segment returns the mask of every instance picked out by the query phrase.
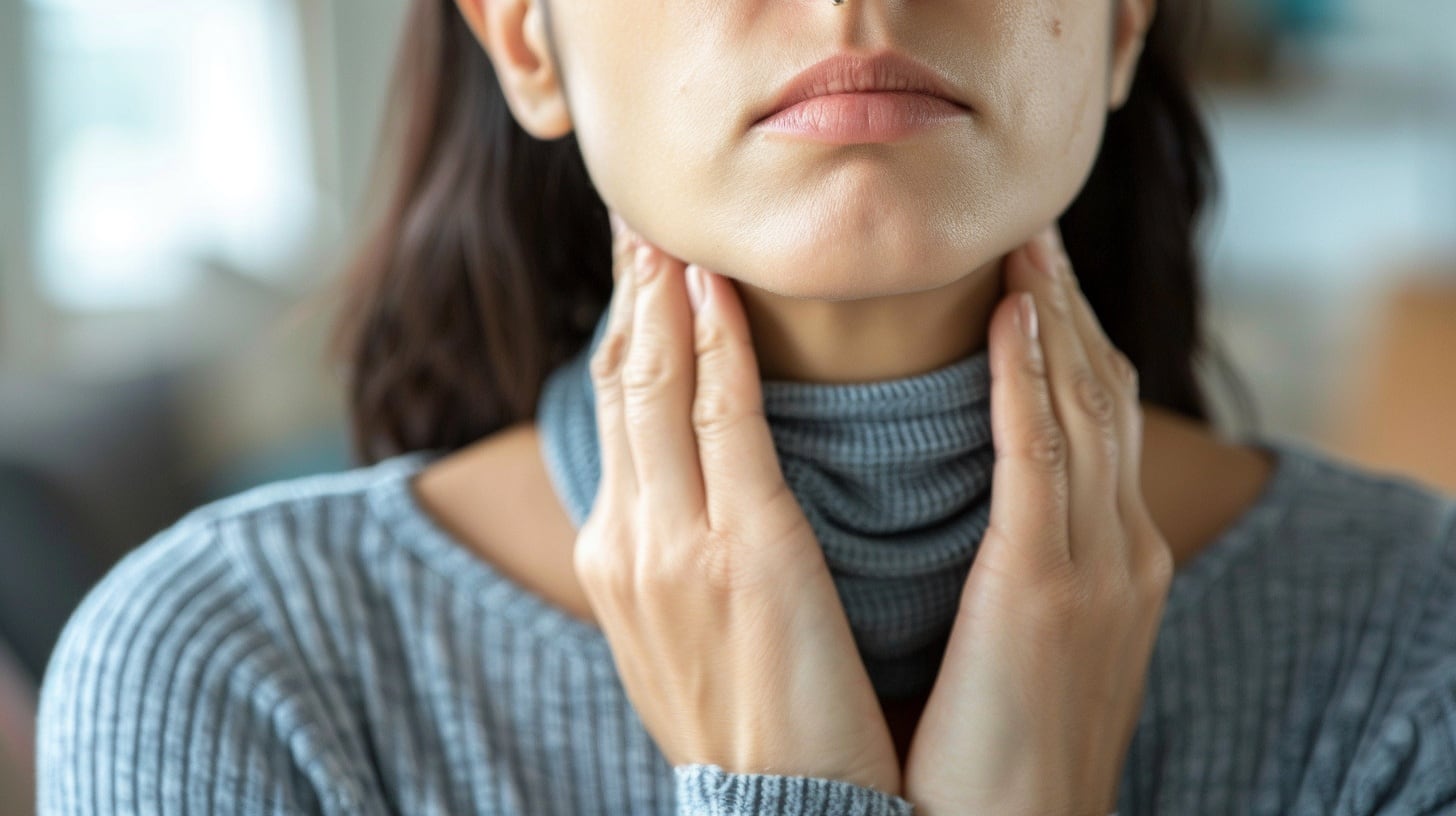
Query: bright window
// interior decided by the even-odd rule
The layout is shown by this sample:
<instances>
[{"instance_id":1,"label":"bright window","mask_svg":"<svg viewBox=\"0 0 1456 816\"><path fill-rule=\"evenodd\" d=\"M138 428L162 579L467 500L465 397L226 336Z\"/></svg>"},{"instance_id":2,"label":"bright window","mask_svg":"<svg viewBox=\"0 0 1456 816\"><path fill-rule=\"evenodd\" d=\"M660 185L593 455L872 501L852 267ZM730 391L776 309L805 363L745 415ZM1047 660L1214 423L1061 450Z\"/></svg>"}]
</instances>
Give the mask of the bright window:
<instances>
[{"instance_id":1,"label":"bright window","mask_svg":"<svg viewBox=\"0 0 1456 816\"><path fill-rule=\"evenodd\" d=\"M314 223L316 197L310 156L301 45L291 0L27 0L28 28L33 58L32 128L38 198L36 246L40 292L58 306L78 310L114 310L162 305L180 296L207 266L222 266L263 277L278 275L303 248Z\"/></svg>"}]
</instances>

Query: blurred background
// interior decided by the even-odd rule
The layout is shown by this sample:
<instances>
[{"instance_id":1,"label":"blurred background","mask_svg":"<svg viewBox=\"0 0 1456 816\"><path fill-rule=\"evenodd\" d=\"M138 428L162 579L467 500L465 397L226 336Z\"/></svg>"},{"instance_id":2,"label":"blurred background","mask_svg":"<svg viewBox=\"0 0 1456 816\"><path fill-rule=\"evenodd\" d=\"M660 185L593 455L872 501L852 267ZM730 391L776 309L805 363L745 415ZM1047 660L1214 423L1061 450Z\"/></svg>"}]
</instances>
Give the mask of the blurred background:
<instances>
[{"instance_id":1,"label":"blurred background","mask_svg":"<svg viewBox=\"0 0 1456 816\"><path fill-rule=\"evenodd\" d=\"M31 812L35 689L60 626L83 594L120 556L201 503L274 479L350 467L338 376L323 360L330 315L318 299L356 239L404 0L0 0L0 564L0 814ZM1298 438L1342 456L1456 492L1456 156L1456 4L1448 0L1219 0L1198 74L1224 190L1204 232L1210 329L1252 397L1254 424L1246 423L1240 394L1211 366L1206 378L1222 428Z\"/></svg>"}]
</instances>

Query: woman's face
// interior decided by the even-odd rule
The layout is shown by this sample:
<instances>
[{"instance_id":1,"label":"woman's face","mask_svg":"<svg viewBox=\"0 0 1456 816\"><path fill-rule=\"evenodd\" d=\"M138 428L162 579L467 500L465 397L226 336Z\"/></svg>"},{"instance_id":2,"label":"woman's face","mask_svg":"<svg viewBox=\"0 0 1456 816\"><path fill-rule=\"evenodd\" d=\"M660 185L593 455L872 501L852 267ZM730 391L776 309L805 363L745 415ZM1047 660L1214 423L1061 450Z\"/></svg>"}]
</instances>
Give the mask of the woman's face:
<instances>
[{"instance_id":1,"label":"woman's face","mask_svg":"<svg viewBox=\"0 0 1456 816\"><path fill-rule=\"evenodd\" d=\"M550 0L547 21L570 122L599 195L647 238L672 254L746 283L789 297L840 300L932 289L998 260L1068 208L1081 189L1096 157L1109 108L1121 103L1151 10L1150 0L850 0L738 0L734 2L645 2L641 0ZM787 81L812 64L847 48L863 54L891 48L927 64L948 79L970 114L889 143L835 145L767 133L751 126Z\"/></svg>"}]
</instances>

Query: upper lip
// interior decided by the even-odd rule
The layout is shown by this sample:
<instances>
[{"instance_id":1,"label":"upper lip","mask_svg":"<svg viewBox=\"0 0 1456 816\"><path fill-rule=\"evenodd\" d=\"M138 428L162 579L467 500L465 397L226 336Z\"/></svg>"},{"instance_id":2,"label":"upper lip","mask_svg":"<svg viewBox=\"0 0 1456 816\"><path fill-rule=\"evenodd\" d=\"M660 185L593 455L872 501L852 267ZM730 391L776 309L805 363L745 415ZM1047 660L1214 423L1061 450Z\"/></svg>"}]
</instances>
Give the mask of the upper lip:
<instances>
[{"instance_id":1,"label":"upper lip","mask_svg":"<svg viewBox=\"0 0 1456 816\"><path fill-rule=\"evenodd\" d=\"M784 86L757 121L761 121L804 100L827 94L879 91L917 92L940 97L969 110L969 106L959 98L952 85L930 68L909 57L894 51L884 51L871 56L840 53L820 61L797 75Z\"/></svg>"}]
</instances>

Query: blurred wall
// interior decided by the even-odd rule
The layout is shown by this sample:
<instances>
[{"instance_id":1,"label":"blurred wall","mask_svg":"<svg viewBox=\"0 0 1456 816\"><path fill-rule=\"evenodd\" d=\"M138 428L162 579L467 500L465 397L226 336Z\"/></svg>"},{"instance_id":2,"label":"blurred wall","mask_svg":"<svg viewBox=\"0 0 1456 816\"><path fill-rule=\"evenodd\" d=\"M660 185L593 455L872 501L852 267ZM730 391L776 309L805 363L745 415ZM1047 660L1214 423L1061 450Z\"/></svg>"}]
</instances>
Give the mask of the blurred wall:
<instances>
[{"instance_id":1,"label":"blurred wall","mask_svg":"<svg viewBox=\"0 0 1456 816\"><path fill-rule=\"evenodd\" d=\"M356 214L368 180L403 3L371 0L208 0L211 9L266 10L255 19L279 21L280 43L295 49L297 117L273 116L296 127L308 173L296 180L311 202L305 242L270 266L250 268L219 254L199 253L189 287L156 303L81 308L49 298L42 281L40 217L54 193L53 174L78 172L59 144L69 139L115 147L148 132L148 109L101 111L90 95L75 101L41 94L59 85L102 96L172 79L144 61L126 78L128 54L152 32L141 17L178 16L168 0L123 0L95 6L38 0L0 0L0 555L10 567L0 579L0 645L18 685L37 681L60 626L81 595L117 558L200 503L271 479L348 466L338 382L322 359L330 313L309 306L334 274L360 227ZM64 14L101 11L139 18L111 39L81 27L56 30ZM156 189L138 188L133 199L142 216L160 218L178 209ZM2 730L10 720L0 715L0 780L16 770L3 760L23 738ZM53 57L85 57L94 49L95 67L78 58L65 78L47 77ZM255 100L235 112L244 129L255 110L268 100ZM44 27L38 11L60 9Z\"/></svg>"}]
</instances>

